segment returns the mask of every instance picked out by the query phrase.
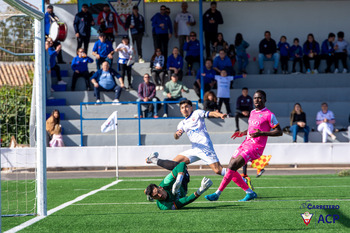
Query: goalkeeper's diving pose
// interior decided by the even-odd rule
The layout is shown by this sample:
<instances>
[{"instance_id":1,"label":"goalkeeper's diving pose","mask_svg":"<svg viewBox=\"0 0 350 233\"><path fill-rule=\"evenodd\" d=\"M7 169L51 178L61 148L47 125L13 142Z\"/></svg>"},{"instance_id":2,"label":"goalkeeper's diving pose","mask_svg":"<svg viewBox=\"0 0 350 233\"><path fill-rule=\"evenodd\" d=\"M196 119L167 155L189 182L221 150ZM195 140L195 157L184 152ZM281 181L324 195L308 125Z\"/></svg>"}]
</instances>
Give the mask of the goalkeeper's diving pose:
<instances>
[{"instance_id":1,"label":"goalkeeper's diving pose","mask_svg":"<svg viewBox=\"0 0 350 233\"><path fill-rule=\"evenodd\" d=\"M148 198L157 200L157 205L160 210L172 210L179 209L191 203L195 200L213 185L212 181L208 178L204 177L198 190L190 195L186 197L187 191L187 185L189 182L189 176L185 162L180 162L163 180L158 187L156 184L150 184L144 191Z\"/></svg>"}]
</instances>

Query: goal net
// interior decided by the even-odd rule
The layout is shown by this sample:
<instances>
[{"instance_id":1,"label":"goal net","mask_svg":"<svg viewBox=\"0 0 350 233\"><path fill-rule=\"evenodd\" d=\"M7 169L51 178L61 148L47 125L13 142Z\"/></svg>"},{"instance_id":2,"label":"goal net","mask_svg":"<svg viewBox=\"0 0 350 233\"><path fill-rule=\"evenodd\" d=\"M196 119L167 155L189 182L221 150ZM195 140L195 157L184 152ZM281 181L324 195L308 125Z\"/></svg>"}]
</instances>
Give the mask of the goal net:
<instances>
[{"instance_id":1,"label":"goal net","mask_svg":"<svg viewBox=\"0 0 350 233\"><path fill-rule=\"evenodd\" d=\"M33 91L34 63L34 19L15 9L4 2L0 0L0 106L1 145L0 149L1 157L1 216L11 216L32 215L36 214L36 163L35 118L35 102L32 101Z\"/></svg>"}]
</instances>

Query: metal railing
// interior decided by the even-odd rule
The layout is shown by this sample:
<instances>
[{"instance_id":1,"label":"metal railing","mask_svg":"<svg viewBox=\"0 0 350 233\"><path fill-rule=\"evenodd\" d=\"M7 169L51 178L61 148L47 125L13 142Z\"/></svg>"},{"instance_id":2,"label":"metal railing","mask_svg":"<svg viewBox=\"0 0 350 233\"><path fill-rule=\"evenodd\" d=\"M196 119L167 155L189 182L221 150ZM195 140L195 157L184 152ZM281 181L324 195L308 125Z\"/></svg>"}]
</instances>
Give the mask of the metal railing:
<instances>
[{"instance_id":1,"label":"metal railing","mask_svg":"<svg viewBox=\"0 0 350 233\"><path fill-rule=\"evenodd\" d=\"M138 122L138 146L142 145L141 140L141 122L144 120L160 120L179 119L183 119L183 117L170 117L162 118L164 117L154 118L140 118L141 112L141 105L144 104L177 104L180 102L178 101L152 101L144 102L130 101L126 101L124 102L120 102L118 103L122 105L125 104L133 104L137 105L137 111L138 117L136 118L119 118L118 116L118 121L121 120L137 120ZM84 135L83 128L83 122L85 121L100 120L106 120L109 118L87 118L83 117L83 106L86 105L98 105L109 104L107 105L115 104L117 103L112 102L102 102L98 103L94 102L81 102L80 105L80 130L81 142L81 146L84 146L83 133ZM195 106L196 111L198 108L198 101L192 101L192 102Z\"/></svg>"}]
</instances>

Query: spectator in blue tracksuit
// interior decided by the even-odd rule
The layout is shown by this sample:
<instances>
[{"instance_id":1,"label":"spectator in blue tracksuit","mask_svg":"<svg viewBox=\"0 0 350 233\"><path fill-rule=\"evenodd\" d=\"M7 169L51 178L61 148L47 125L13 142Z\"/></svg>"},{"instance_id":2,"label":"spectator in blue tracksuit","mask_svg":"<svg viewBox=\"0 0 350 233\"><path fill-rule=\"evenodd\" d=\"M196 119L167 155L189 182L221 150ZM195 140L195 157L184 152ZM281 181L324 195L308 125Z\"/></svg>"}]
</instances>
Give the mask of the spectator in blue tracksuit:
<instances>
[{"instance_id":1,"label":"spectator in blue tracksuit","mask_svg":"<svg viewBox=\"0 0 350 233\"><path fill-rule=\"evenodd\" d=\"M87 53L90 40L91 32L91 26L95 25L92 15L88 10L89 10L87 4L83 4L82 7L81 11L76 14L74 19L74 23L73 24L75 33L77 40L77 50L82 47L83 43L84 45L84 49Z\"/></svg>"},{"instance_id":2,"label":"spectator in blue tracksuit","mask_svg":"<svg viewBox=\"0 0 350 233\"><path fill-rule=\"evenodd\" d=\"M225 50L223 49L222 48L219 52L219 56L215 57L213 64L213 68L219 76L222 70L226 70L227 74L230 76L234 75L234 71L232 65L232 63L230 59L226 54Z\"/></svg>"},{"instance_id":3,"label":"spectator in blue tracksuit","mask_svg":"<svg viewBox=\"0 0 350 233\"><path fill-rule=\"evenodd\" d=\"M74 91L75 89L76 83L78 78L80 77L84 77L86 86L86 90L90 90L89 80L90 78L90 74L88 70L88 63L93 63L93 59L87 56L83 48L79 48L77 51L77 55L75 58L74 57L71 65L72 71L73 69L72 85L71 90Z\"/></svg>"},{"instance_id":4,"label":"spectator in blue tracksuit","mask_svg":"<svg viewBox=\"0 0 350 233\"><path fill-rule=\"evenodd\" d=\"M162 5L161 5L160 9L160 13L156 13L152 18L152 26L154 30L156 38L156 47L161 49L162 53L166 59L168 52L168 42L172 35L173 31L172 23L170 18L166 13L166 6Z\"/></svg>"},{"instance_id":5,"label":"spectator in blue tracksuit","mask_svg":"<svg viewBox=\"0 0 350 233\"><path fill-rule=\"evenodd\" d=\"M106 61L102 63L102 69L101 69L94 73L94 74L90 79L90 80L94 86L94 94L96 97L96 103L100 103L101 102L100 97L100 91L114 91L115 93L115 98L113 101L114 105L119 103L119 98L121 94L122 90L122 88L125 88L123 80L119 73L112 69L107 61ZM114 78L114 77L118 78L120 82L120 86L118 86Z\"/></svg>"},{"instance_id":6,"label":"spectator in blue tracksuit","mask_svg":"<svg viewBox=\"0 0 350 233\"><path fill-rule=\"evenodd\" d=\"M290 57L292 61L293 59L292 73L296 73L296 71L295 66L298 61L300 66L300 71L302 74L303 70L302 58L303 56L303 50L301 46L299 44L299 39L294 37L293 44L290 48L289 53L290 51Z\"/></svg>"},{"instance_id":7,"label":"spectator in blue tracksuit","mask_svg":"<svg viewBox=\"0 0 350 233\"><path fill-rule=\"evenodd\" d=\"M310 62L310 60L314 60L315 61L314 66L313 73L318 73L318 69L320 64L320 47L318 42L316 40L315 42L314 36L311 32L309 35L308 33L307 40L303 45L303 52L304 54L303 59L306 70L307 70L306 73L309 74L311 73Z\"/></svg>"},{"instance_id":8,"label":"spectator in blue tracksuit","mask_svg":"<svg viewBox=\"0 0 350 233\"><path fill-rule=\"evenodd\" d=\"M326 67L325 73L330 73L332 64L335 62L335 51L334 46L335 34L333 33L329 33L328 38L329 39L324 40L321 47L321 59L325 59L327 64L327 69Z\"/></svg>"},{"instance_id":9,"label":"spectator in blue tracksuit","mask_svg":"<svg viewBox=\"0 0 350 233\"><path fill-rule=\"evenodd\" d=\"M96 62L97 70L101 69L100 68L100 65L105 61L107 61L110 65L111 67L113 60L113 58L114 50L112 46L112 43L108 40L106 40L106 36L104 33L100 33L99 36L99 40L95 42L92 52L92 53L96 58Z\"/></svg>"},{"instance_id":10,"label":"spectator in blue tracksuit","mask_svg":"<svg viewBox=\"0 0 350 233\"><path fill-rule=\"evenodd\" d=\"M183 73L183 59L181 55L179 54L179 50L176 46L175 48L174 46L172 54L168 57L167 61L167 65L168 75L170 78L173 73L177 74L179 82L180 81L182 81Z\"/></svg>"},{"instance_id":11,"label":"spectator in blue tracksuit","mask_svg":"<svg viewBox=\"0 0 350 233\"><path fill-rule=\"evenodd\" d=\"M55 49L54 44L54 43L51 38L48 38L47 40L49 48L48 47L48 51L50 58L49 60L50 62L51 73L53 71L55 71L57 79L59 85L66 85L67 83L62 80L60 71L60 67L56 62L56 58L58 54L61 50L61 45L58 45Z\"/></svg>"},{"instance_id":12,"label":"spectator in blue tracksuit","mask_svg":"<svg viewBox=\"0 0 350 233\"><path fill-rule=\"evenodd\" d=\"M200 62L200 44L199 40L196 39L196 33L192 31L190 34L190 38L187 38L187 39L183 47L183 50L186 51L186 55L185 60L187 61L189 70L191 70L195 62Z\"/></svg>"},{"instance_id":13,"label":"spectator in blue tracksuit","mask_svg":"<svg viewBox=\"0 0 350 233\"><path fill-rule=\"evenodd\" d=\"M289 53L290 46L287 40L286 36L281 36L280 41L277 46L277 48L280 52L280 57L282 73L285 74L289 73L288 72L288 69Z\"/></svg>"},{"instance_id":14,"label":"spectator in blue tracksuit","mask_svg":"<svg viewBox=\"0 0 350 233\"><path fill-rule=\"evenodd\" d=\"M211 90L215 84L216 82L215 78L216 72L212 67L213 67L213 63L211 59L209 57L205 62L205 66L202 74L200 70L198 70L196 78L196 80L194 83L194 87L193 85L194 90L199 98L202 96L200 96L201 88L201 76L203 76L203 79L204 93Z\"/></svg>"}]
</instances>

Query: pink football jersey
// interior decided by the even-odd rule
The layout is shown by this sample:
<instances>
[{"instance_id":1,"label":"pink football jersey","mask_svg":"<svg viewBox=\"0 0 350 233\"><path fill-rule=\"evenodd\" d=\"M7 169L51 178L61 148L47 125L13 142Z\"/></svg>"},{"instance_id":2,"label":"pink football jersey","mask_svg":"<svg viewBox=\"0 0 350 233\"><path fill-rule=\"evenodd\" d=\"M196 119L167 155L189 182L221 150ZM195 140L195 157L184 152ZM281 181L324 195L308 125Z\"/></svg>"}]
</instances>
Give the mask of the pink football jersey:
<instances>
[{"instance_id":1,"label":"pink football jersey","mask_svg":"<svg viewBox=\"0 0 350 233\"><path fill-rule=\"evenodd\" d=\"M262 136L254 138L250 138L250 134L256 132L256 129L259 129L261 131L269 131L273 128L277 127L278 123L279 124L275 116L271 111L266 108L261 109L260 111L254 110L251 111L248 123L249 123L246 141L250 141L250 143L254 143L256 147L262 149L262 151L265 147L267 142L268 136Z\"/></svg>"}]
</instances>

